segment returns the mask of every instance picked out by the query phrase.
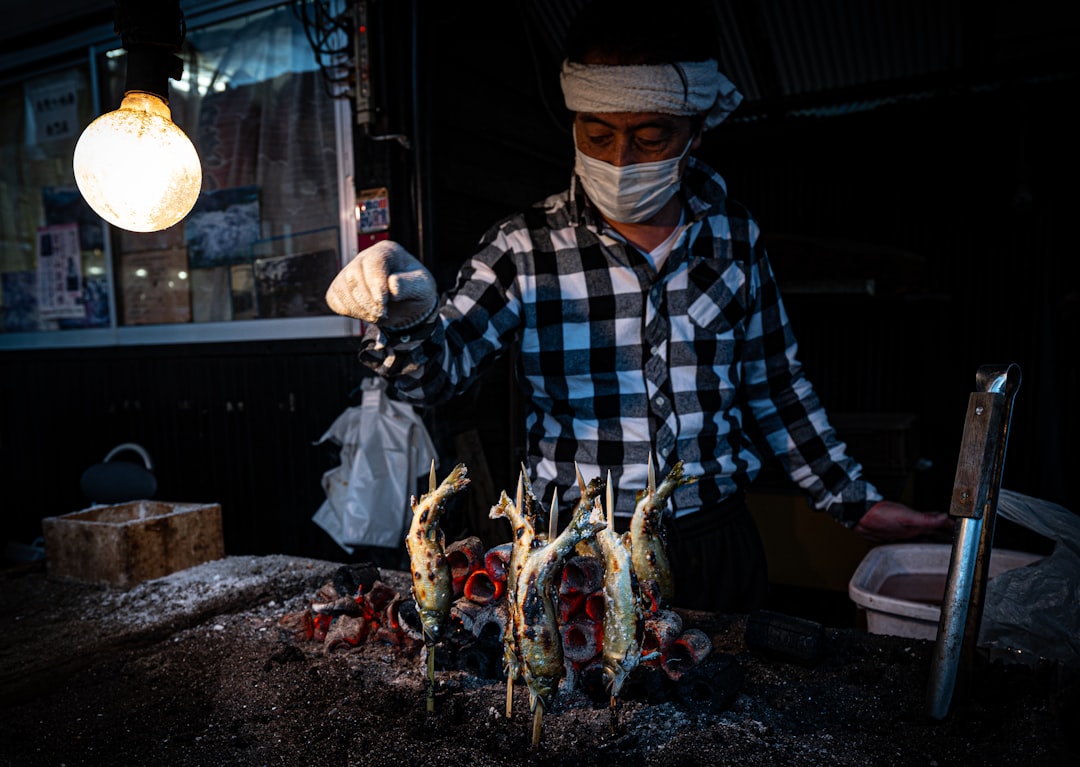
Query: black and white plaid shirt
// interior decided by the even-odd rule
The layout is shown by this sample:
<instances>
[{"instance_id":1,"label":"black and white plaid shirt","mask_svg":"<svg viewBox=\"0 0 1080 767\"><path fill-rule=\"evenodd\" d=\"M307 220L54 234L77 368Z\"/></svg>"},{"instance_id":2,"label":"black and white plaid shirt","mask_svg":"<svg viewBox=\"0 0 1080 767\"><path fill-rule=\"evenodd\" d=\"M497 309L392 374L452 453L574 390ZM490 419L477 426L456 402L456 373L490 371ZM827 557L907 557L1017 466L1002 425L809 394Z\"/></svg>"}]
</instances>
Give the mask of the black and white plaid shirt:
<instances>
[{"instance_id":1,"label":"black and white plaid shirt","mask_svg":"<svg viewBox=\"0 0 1080 767\"><path fill-rule=\"evenodd\" d=\"M689 227L657 272L644 254L603 231L600 218L577 185L493 226L482 238L479 251L463 265L431 331L393 342L370 326L361 345L361 361L391 379L398 398L427 405L440 403L463 391L496 357L518 343L517 376L526 393L527 462L535 495L547 503L555 483L564 511L576 498L575 462L587 480L610 473L617 492L616 514L630 516L637 492L646 486L648 454L653 453L658 480L680 459L698 482L680 487L671 498L677 516L708 506L748 486L763 468L759 450L770 450L816 508L851 526L881 495L860 476L861 466L846 454L796 356L796 344L756 223L747 210L727 197L724 179L702 163L692 159L681 185Z\"/></svg>"}]
</instances>

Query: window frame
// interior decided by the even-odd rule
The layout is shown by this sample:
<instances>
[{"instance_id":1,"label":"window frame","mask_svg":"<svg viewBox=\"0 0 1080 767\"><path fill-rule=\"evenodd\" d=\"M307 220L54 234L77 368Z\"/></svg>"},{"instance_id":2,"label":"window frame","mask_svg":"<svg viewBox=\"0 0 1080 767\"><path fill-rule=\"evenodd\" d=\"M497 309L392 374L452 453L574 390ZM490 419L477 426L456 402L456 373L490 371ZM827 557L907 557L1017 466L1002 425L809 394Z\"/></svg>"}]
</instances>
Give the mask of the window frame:
<instances>
[{"instance_id":1,"label":"window frame","mask_svg":"<svg viewBox=\"0 0 1080 767\"><path fill-rule=\"evenodd\" d=\"M358 334L361 326L357 320L334 315L309 317L245 319L211 322L119 326L118 283L110 225L102 221L105 230L104 252L110 309L110 326L106 328L75 328L43 331L0 332L0 350L128 346L344 337ZM96 60L103 52L120 47L120 40L110 23L32 48L0 56L0 84L10 86L86 62L89 68L94 115L103 113ZM349 99L338 98L333 101L334 115L338 205L337 215L339 268L355 255L357 241L356 192L354 187L353 112ZM291 0L249 0L242 2L208 0L204 2L183 2L187 30L196 29L260 11L291 5Z\"/></svg>"}]
</instances>

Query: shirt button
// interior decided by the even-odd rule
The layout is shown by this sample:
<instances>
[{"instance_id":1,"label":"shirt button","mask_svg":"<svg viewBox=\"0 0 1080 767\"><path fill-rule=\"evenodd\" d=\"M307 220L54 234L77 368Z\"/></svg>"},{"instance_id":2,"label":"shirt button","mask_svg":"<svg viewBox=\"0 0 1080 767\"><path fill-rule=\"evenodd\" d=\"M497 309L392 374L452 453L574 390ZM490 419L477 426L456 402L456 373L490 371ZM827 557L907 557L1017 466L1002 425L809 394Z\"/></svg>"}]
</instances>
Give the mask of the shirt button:
<instances>
[{"instance_id":1,"label":"shirt button","mask_svg":"<svg viewBox=\"0 0 1080 767\"><path fill-rule=\"evenodd\" d=\"M662 447L659 452L660 452L661 456L666 458L669 454L670 452L670 448L666 447Z\"/></svg>"},{"instance_id":2,"label":"shirt button","mask_svg":"<svg viewBox=\"0 0 1080 767\"><path fill-rule=\"evenodd\" d=\"M653 345L650 349L651 354L655 356L658 356L660 352L659 347Z\"/></svg>"},{"instance_id":3,"label":"shirt button","mask_svg":"<svg viewBox=\"0 0 1080 767\"><path fill-rule=\"evenodd\" d=\"M655 399L655 403L659 406L663 406L665 401L664 397L662 395L658 395Z\"/></svg>"}]
</instances>

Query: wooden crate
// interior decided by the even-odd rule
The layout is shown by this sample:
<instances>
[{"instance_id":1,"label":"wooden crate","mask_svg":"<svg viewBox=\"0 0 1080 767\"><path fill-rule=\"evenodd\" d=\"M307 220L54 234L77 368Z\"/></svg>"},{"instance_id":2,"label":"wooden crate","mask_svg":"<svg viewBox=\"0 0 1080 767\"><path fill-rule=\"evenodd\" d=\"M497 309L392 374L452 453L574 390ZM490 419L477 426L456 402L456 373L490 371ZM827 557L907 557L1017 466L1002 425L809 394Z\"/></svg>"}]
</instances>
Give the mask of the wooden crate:
<instances>
[{"instance_id":1,"label":"wooden crate","mask_svg":"<svg viewBox=\"0 0 1080 767\"><path fill-rule=\"evenodd\" d=\"M42 523L45 542L46 570L49 577L107 584L125 588L224 556L221 511L220 504L179 503L142 500L114 505L97 506L61 516L43 518Z\"/></svg>"}]
</instances>

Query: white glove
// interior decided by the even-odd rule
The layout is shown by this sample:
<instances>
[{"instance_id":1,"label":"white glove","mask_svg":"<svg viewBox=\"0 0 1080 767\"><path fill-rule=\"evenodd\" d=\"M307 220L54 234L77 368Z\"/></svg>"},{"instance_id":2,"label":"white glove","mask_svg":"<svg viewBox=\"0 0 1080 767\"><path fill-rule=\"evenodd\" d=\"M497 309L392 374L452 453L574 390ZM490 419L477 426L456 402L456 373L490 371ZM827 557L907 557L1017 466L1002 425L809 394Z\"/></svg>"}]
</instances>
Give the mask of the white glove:
<instances>
[{"instance_id":1,"label":"white glove","mask_svg":"<svg viewBox=\"0 0 1080 767\"><path fill-rule=\"evenodd\" d=\"M429 317L435 310L438 296L433 276L421 263L399 244L389 240L382 240L360 252L335 277L326 294L326 302L335 313L369 322L387 330L403 330L411 328Z\"/></svg>"}]
</instances>

